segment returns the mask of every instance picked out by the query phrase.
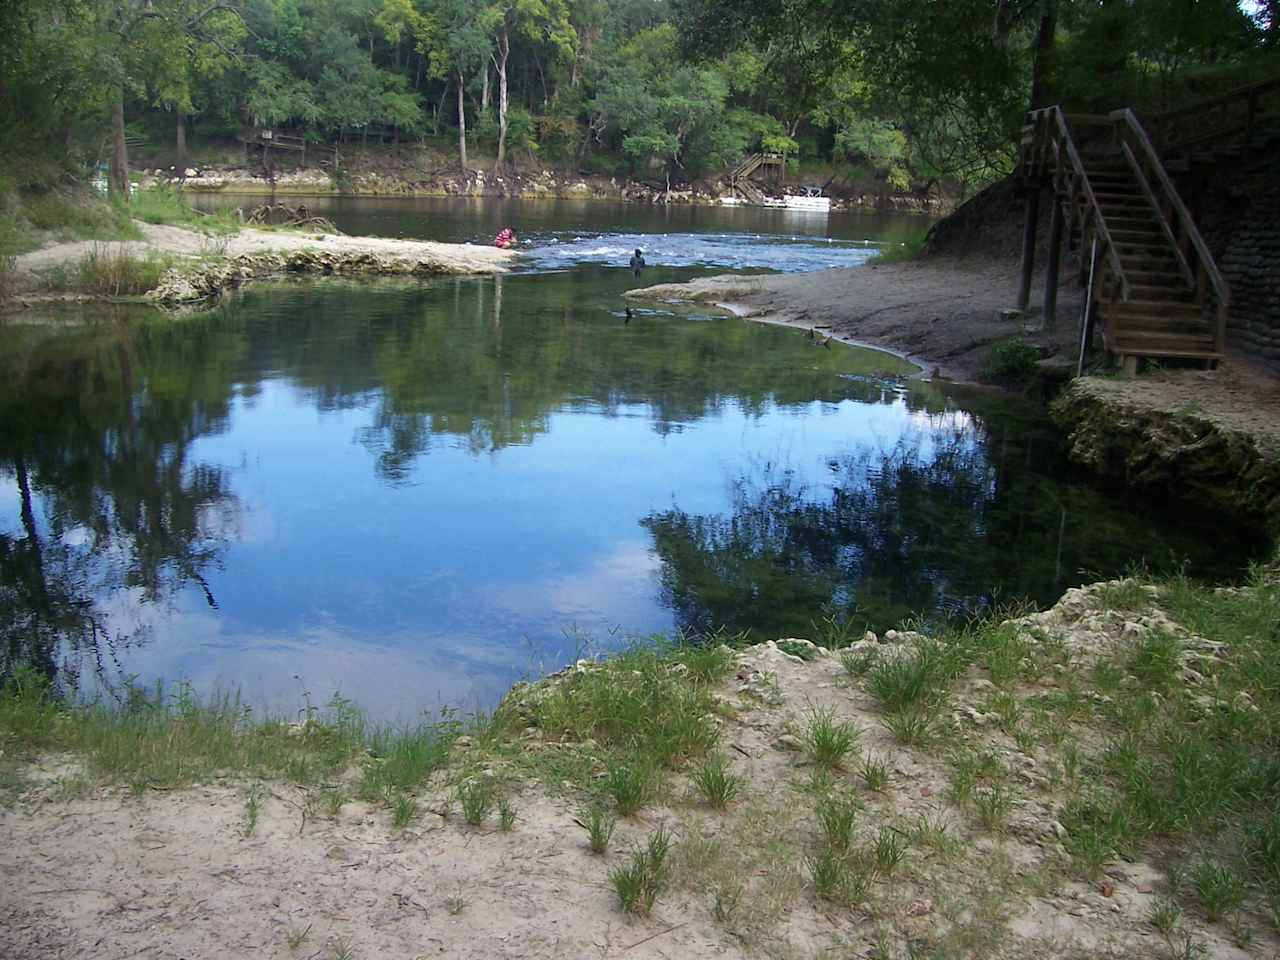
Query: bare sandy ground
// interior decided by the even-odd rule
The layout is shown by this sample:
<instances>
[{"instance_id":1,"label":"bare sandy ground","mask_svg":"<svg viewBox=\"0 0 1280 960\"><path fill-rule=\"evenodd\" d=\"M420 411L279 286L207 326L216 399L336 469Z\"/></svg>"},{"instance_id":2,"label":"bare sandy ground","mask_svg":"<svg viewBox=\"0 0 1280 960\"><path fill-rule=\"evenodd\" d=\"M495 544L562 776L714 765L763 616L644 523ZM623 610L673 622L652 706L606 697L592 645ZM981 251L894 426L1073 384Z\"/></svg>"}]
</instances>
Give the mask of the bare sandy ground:
<instances>
[{"instance_id":1,"label":"bare sandy ground","mask_svg":"<svg viewBox=\"0 0 1280 960\"><path fill-rule=\"evenodd\" d=\"M270 784L255 833L245 836L245 783L130 796L118 789L85 791L67 758L46 758L31 772L38 783L0 814L0 955L13 960L64 958L386 958L890 958L1164 958L1173 954L1148 920L1164 889L1163 872L1149 859L1114 860L1091 882L1071 871L1057 818L1067 788L1050 745L1019 746L991 711L992 682L977 667L959 680L946 744L904 747L884 728L876 702L825 649L804 660L771 642L742 651L716 694L724 701L721 741L744 792L723 814L706 807L684 776L674 777L664 803L621 823L607 857L592 856L573 803L527 781L515 796L519 816L511 833L426 811L404 831L393 828L387 811L351 801L333 818L310 813L306 789ZM836 774L864 805L856 827L859 846L887 832L907 839L905 860L892 875L872 883L863 901L842 906L815 898L801 855L817 841L810 766L795 736L815 706L862 729L859 751L884 761L889 779L881 793L861 788L854 767ZM1057 688L1059 674L1090 671L1095 660L1143 631L1177 629L1160 612L1120 614L1108 609L1101 585L1069 591L1055 608L1021 622L1062 642L1054 667L1018 695L1037 696ZM661 822L674 833L671 876L649 919L627 918L620 910L607 876ZM949 797L952 748L988 752L1009 771L1013 802L1004 829L992 831ZM1181 929L1204 951L1187 954L1224 960L1275 957L1280 946L1274 927L1262 915L1242 914L1247 940L1187 909ZM890 633L855 643L853 650L891 656L915 635ZM418 796L425 811L443 810L448 790L440 776ZM1063 731L1088 751L1103 747L1095 732L1085 727ZM1216 655L1192 635L1180 632L1188 657ZM563 746L533 734L523 749L553 753ZM945 839L924 840L921 823L945 830Z\"/></svg>"},{"instance_id":2,"label":"bare sandy ground","mask_svg":"<svg viewBox=\"0 0 1280 960\"><path fill-rule=\"evenodd\" d=\"M1043 356L1074 362L1082 294L1076 285L1065 283L1060 287L1056 324L1044 331L1038 317L1031 317L1028 330L1021 319L1007 319L1000 315L1014 305L1017 289L1017 268L1000 261L936 257L925 260L805 273L746 278L726 275L630 291L628 296L661 300L690 300L719 303L750 317L806 327L839 339L887 348L911 357L930 371L954 380L973 381L987 348L994 341L1018 335L1041 347ZM1037 278L1032 301L1035 306L1043 292L1043 278Z\"/></svg>"},{"instance_id":3,"label":"bare sandy ground","mask_svg":"<svg viewBox=\"0 0 1280 960\"><path fill-rule=\"evenodd\" d=\"M331 253L368 254L395 260L430 261L441 264L447 272L497 272L507 269L516 253L490 246L369 237L355 237L295 231L268 231L246 228L231 236L211 236L180 227L135 222L145 237L140 241L78 241L53 244L18 258L18 271L29 279L39 272L63 263L76 261L95 249L112 251L122 249L134 255L145 255L151 252L192 257L203 256L235 257L267 253L289 253L304 250L326 251Z\"/></svg>"}]
</instances>

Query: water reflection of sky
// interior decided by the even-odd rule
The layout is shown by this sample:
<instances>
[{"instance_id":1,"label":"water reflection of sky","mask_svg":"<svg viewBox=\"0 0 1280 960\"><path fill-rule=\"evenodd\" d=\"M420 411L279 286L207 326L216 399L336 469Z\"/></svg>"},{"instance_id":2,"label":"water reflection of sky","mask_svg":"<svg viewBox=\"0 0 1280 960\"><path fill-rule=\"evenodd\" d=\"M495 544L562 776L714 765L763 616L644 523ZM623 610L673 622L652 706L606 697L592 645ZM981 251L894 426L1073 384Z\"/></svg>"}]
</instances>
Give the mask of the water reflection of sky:
<instances>
[{"instance_id":1,"label":"water reflection of sky","mask_svg":"<svg viewBox=\"0 0 1280 960\"><path fill-rule=\"evenodd\" d=\"M537 441L476 455L463 444L441 444L419 460L405 483L387 485L374 474L367 451L353 440L371 423L369 408L317 411L312 397L285 380L266 381L256 399L233 402L231 431L195 441L189 459L231 472L239 508L208 512L208 534L229 539L220 567L206 576L217 610L188 590L168 609L153 609L120 594L108 608L114 633L145 635L147 673L238 686L256 702L289 703L296 694L294 673L314 696L325 697L337 688L358 699L361 687L397 713L444 701L492 703L494 691L532 668L557 665L574 652L566 629L609 640L672 629L673 615L656 598L657 558L637 524L642 515L673 505L692 512L719 512L746 449L816 485L830 482L829 451L852 444L877 450L897 442L910 415L903 404L815 403L748 413L733 401L677 433L656 434L647 404L624 405L609 417L597 408L558 411Z\"/></svg>"}]
</instances>

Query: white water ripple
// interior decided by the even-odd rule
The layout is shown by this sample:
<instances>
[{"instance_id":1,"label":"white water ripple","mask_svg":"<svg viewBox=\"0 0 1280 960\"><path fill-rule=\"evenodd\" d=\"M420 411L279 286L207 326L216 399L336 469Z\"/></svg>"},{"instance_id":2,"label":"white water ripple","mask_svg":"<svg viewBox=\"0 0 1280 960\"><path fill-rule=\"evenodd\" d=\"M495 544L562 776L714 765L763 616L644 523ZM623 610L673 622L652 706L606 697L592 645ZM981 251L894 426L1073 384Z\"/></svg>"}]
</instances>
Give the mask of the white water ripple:
<instances>
[{"instance_id":1,"label":"white water ripple","mask_svg":"<svg viewBox=\"0 0 1280 960\"><path fill-rule=\"evenodd\" d=\"M640 248L648 267L680 267L703 266L733 269L764 269L782 272L803 272L860 265L879 252L881 244L872 240L853 241L807 236L766 235L742 233L683 233L661 234L573 232L547 232L524 235L518 248L527 267L536 272L563 269L572 265L595 264L627 267L632 253Z\"/></svg>"}]
</instances>

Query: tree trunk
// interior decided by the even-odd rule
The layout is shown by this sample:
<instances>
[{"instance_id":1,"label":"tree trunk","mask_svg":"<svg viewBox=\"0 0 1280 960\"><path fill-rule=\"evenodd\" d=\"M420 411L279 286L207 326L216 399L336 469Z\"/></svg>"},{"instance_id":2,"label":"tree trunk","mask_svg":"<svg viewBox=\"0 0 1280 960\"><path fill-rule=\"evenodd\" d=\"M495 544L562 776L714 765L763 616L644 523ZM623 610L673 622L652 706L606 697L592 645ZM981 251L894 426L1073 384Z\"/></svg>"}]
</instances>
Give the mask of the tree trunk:
<instances>
[{"instance_id":1,"label":"tree trunk","mask_svg":"<svg viewBox=\"0 0 1280 960\"><path fill-rule=\"evenodd\" d=\"M1271 46L1280 45L1280 0L1266 0L1265 5L1267 21L1264 37L1264 45Z\"/></svg>"},{"instance_id":2,"label":"tree trunk","mask_svg":"<svg viewBox=\"0 0 1280 960\"><path fill-rule=\"evenodd\" d=\"M439 136L439 121L444 109L444 104L448 94L450 85L449 78L446 77L439 103L434 113L433 120L433 135Z\"/></svg>"},{"instance_id":3,"label":"tree trunk","mask_svg":"<svg viewBox=\"0 0 1280 960\"><path fill-rule=\"evenodd\" d=\"M481 108L483 114L487 115L491 107L492 97L490 81L489 67L487 60L483 65Z\"/></svg>"},{"instance_id":4,"label":"tree trunk","mask_svg":"<svg viewBox=\"0 0 1280 960\"><path fill-rule=\"evenodd\" d=\"M468 166L466 147L466 128L464 90L464 79L460 69L457 76L457 108L458 116L460 160L463 172L467 172Z\"/></svg>"},{"instance_id":5,"label":"tree trunk","mask_svg":"<svg viewBox=\"0 0 1280 960\"><path fill-rule=\"evenodd\" d=\"M177 111L176 128L176 160L178 168L185 168L187 165L187 149L186 136L185 115L180 109Z\"/></svg>"},{"instance_id":6,"label":"tree trunk","mask_svg":"<svg viewBox=\"0 0 1280 960\"><path fill-rule=\"evenodd\" d=\"M548 110L550 96L544 66L540 58L534 62L539 75L543 94L543 109L544 113Z\"/></svg>"},{"instance_id":7,"label":"tree trunk","mask_svg":"<svg viewBox=\"0 0 1280 960\"><path fill-rule=\"evenodd\" d=\"M1053 77L1055 70L1055 42L1058 8L1058 0L1042 0L1041 12L1033 64L1030 106L1033 110L1050 104L1054 98Z\"/></svg>"},{"instance_id":8,"label":"tree trunk","mask_svg":"<svg viewBox=\"0 0 1280 960\"><path fill-rule=\"evenodd\" d=\"M497 170L502 170L505 162L506 140L508 125L508 105L507 62L510 50L508 32L505 24L498 35L498 56L495 60L499 84L499 134L496 165Z\"/></svg>"},{"instance_id":9,"label":"tree trunk","mask_svg":"<svg viewBox=\"0 0 1280 960\"><path fill-rule=\"evenodd\" d=\"M114 90L112 109L113 147L111 158L109 188L111 193L122 197L125 203L130 201L128 159L125 133L123 103L124 95L123 85Z\"/></svg>"}]
</instances>

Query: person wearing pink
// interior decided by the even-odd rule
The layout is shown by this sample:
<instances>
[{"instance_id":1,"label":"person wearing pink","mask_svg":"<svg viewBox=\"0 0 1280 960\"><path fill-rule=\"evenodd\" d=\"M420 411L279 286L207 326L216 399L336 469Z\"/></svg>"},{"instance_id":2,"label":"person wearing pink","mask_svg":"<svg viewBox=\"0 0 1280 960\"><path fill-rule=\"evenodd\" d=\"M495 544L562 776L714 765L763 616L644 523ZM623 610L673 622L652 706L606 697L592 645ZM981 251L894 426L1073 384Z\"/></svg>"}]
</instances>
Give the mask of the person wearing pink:
<instances>
[{"instance_id":1,"label":"person wearing pink","mask_svg":"<svg viewBox=\"0 0 1280 960\"><path fill-rule=\"evenodd\" d=\"M495 238L494 243L498 248L506 249L514 246L517 241L514 232L511 228L507 227L502 229Z\"/></svg>"}]
</instances>

